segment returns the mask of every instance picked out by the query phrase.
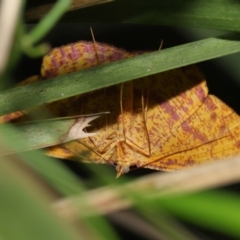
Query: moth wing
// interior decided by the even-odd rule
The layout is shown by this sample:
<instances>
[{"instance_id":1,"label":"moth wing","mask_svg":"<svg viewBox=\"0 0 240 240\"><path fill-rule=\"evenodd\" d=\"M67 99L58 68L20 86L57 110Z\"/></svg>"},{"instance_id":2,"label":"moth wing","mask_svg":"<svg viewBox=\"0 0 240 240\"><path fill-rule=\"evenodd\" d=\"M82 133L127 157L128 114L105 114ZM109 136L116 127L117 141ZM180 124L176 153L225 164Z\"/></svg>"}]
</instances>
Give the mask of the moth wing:
<instances>
[{"instance_id":1,"label":"moth wing","mask_svg":"<svg viewBox=\"0 0 240 240\"><path fill-rule=\"evenodd\" d=\"M161 170L175 170L190 166L201 164L208 161L221 159L222 158L235 155L240 154L240 142L239 138L240 132L240 117L229 107L219 99L213 95L209 95L198 110L179 126L175 129L172 130L172 134L168 141L164 143L162 150L155 154L144 167Z\"/></svg>"}]
</instances>

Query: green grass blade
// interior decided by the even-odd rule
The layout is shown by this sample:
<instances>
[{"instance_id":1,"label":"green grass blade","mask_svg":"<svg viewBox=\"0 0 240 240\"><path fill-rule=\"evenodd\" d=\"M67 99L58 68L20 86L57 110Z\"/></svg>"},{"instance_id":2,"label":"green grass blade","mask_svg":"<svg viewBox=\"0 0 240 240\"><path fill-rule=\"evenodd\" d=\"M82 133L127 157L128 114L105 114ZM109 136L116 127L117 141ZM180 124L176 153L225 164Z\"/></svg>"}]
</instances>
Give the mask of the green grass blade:
<instances>
[{"instance_id":1,"label":"green grass blade","mask_svg":"<svg viewBox=\"0 0 240 240\"><path fill-rule=\"evenodd\" d=\"M89 220L84 218L84 227L78 234L77 238L75 232L70 229L61 222L58 217L55 216L49 207L50 204L47 202L44 196L44 192L40 192L31 180L28 179L25 172L23 173L16 167L19 166L11 163L17 156L13 159L1 159L0 178L1 183L0 188L1 192L0 205L1 214L0 219L0 226L1 236L7 239L22 239L26 240L31 239L54 239L61 240L68 239L87 239L90 231L91 239L100 239L105 240L107 235L112 239L118 239L118 237L108 224L102 217L97 215ZM84 187L80 180L62 164L55 160L47 158L35 152L31 152L22 154L17 157L23 157L23 160L43 176L45 180L53 186L58 191L65 196L81 193L84 189ZM82 215L79 212L79 217Z\"/></svg>"},{"instance_id":2,"label":"green grass blade","mask_svg":"<svg viewBox=\"0 0 240 240\"><path fill-rule=\"evenodd\" d=\"M76 117L62 118L52 119L39 121L35 121L17 124L14 124L15 130L7 128L7 125L5 124L0 125L0 131L3 135L6 134L5 140L13 144L13 149L6 148L0 149L0 155L4 155L11 154L15 152L27 151L51 146L78 139L91 136L95 133L87 133L82 130L86 127L90 125L88 124L95 119L100 116L98 114L89 115ZM13 143L18 143L22 143L19 145Z\"/></svg>"},{"instance_id":3,"label":"green grass blade","mask_svg":"<svg viewBox=\"0 0 240 240\"><path fill-rule=\"evenodd\" d=\"M22 159L22 160L43 177L57 192L64 196L70 196L76 194L82 193L85 189L84 185L79 178L75 175L68 169L66 168L64 164L57 160L52 158L50 158L41 154L37 151L30 151L32 152L21 153Z\"/></svg>"},{"instance_id":4,"label":"green grass blade","mask_svg":"<svg viewBox=\"0 0 240 240\"><path fill-rule=\"evenodd\" d=\"M43 18L41 20L38 24L26 37L31 43L30 45L34 44L47 34L53 26L57 23L60 18L68 8L70 6L71 2L71 0L58 0L56 3L47 15Z\"/></svg>"},{"instance_id":5,"label":"green grass blade","mask_svg":"<svg viewBox=\"0 0 240 240\"><path fill-rule=\"evenodd\" d=\"M164 197L159 199L158 204L165 209L168 210L175 215L192 223L203 226L209 229L213 229L219 232L227 234L230 236L237 237L239 240L240 234L239 224L240 220L240 200L239 195L236 195L229 193L213 191L211 192L205 192L193 194L181 195L173 195L170 197Z\"/></svg>"},{"instance_id":6,"label":"green grass blade","mask_svg":"<svg viewBox=\"0 0 240 240\"><path fill-rule=\"evenodd\" d=\"M36 151L31 151L27 152L19 153L18 156L29 165L33 168L39 173L60 193L64 195L67 195L79 193L81 190L81 182L69 171L62 165L47 157L42 154L42 152ZM8 136L15 135L16 129L6 126L1 133L0 137L1 145L2 152L4 148L9 149L13 149L13 150L21 148L23 149L26 148L23 138L22 141L14 142L11 141ZM3 156L0 157L3 158Z\"/></svg>"},{"instance_id":7,"label":"green grass blade","mask_svg":"<svg viewBox=\"0 0 240 240\"><path fill-rule=\"evenodd\" d=\"M19 158L33 168L37 172L46 179L49 184L61 194L65 196L68 195L80 193L83 189L83 185L79 179L74 175L62 164L54 159L44 156L42 152L35 150L36 151L23 152L18 154ZM3 148L15 150L20 148L22 149L26 149L26 145L24 143L24 137L19 141L12 142L10 136L14 136L16 133L16 129L12 127L6 126L2 128L0 136L1 148L2 152L5 149ZM5 159L8 156L4 156ZM0 157L3 158L3 156Z\"/></svg>"},{"instance_id":8,"label":"green grass blade","mask_svg":"<svg viewBox=\"0 0 240 240\"><path fill-rule=\"evenodd\" d=\"M186 0L168 1L150 0L146 1L132 0L130 1L126 0L119 0L103 6L100 5L95 7L77 11L67 15L64 21L91 22L118 22L131 23L154 24L191 27L220 29L236 31L240 31L240 5L238 1L220 0L210 0L212 1L205 0L198 1Z\"/></svg>"},{"instance_id":9,"label":"green grass blade","mask_svg":"<svg viewBox=\"0 0 240 240\"><path fill-rule=\"evenodd\" d=\"M210 38L166 49L124 60L86 70L84 71L76 72L63 76L53 78L47 81L42 81L29 85L11 89L0 94L1 101L0 104L0 114L4 114L21 109L27 109L34 106L62 99L68 97L87 92L123 82L161 72L183 66L218 57L238 52L240 51L240 34L230 34L215 38Z\"/></svg>"},{"instance_id":10,"label":"green grass blade","mask_svg":"<svg viewBox=\"0 0 240 240\"><path fill-rule=\"evenodd\" d=\"M12 164L12 159L1 159L0 176L0 189L1 193L0 204L0 226L1 238L6 239L38 240L47 239L68 240L75 239L84 239L74 231L68 225L64 225L62 221L56 216L50 208L46 200L33 183L21 172L17 169L16 165Z\"/></svg>"},{"instance_id":11,"label":"green grass blade","mask_svg":"<svg viewBox=\"0 0 240 240\"><path fill-rule=\"evenodd\" d=\"M63 163L54 159L38 155L34 152L28 152L21 154L24 158L22 160L30 166L37 172L55 189L64 196L73 196L80 193L84 194L85 188L84 182L83 182L74 174L63 165ZM84 223L85 228L92 233L91 239L106 239L106 236L110 237L110 239L119 239L115 233L112 229L108 224L105 219L97 214L90 218L86 218L83 216L81 211L75 214L79 214L79 218L81 218ZM99 171L98 174L106 174L106 172ZM80 202L84 205L88 204L83 201ZM92 210L94 214L94 209L92 209ZM83 229L83 234L85 231Z\"/></svg>"},{"instance_id":12,"label":"green grass blade","mask_svg":"<svg viewBox=\"0 0 240 240\"><path fill-rule=\"evenodd\" d=\"M157 227L158 230L170 239L179 240L187 240L185 239L192 240L201 240L197 238L183 227L182 225L175 220L166 214L166 212L160 210L159 205L157 209L157 210L153 207L149 208L147 204L143 204L139 206L137 210L147 219L147 221Z\"/></svg>"}]
</instances>

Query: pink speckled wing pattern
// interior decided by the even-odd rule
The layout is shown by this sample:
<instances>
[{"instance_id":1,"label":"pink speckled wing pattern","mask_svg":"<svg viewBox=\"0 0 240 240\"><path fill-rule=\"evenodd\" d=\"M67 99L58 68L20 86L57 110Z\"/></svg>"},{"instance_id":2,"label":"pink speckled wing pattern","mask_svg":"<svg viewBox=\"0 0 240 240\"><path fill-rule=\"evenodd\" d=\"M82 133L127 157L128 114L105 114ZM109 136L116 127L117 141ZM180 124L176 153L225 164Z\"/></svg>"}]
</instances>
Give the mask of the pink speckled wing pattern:
<instances>
[{"instance_id":1,"label":"pink speckled wing pattern","mask_svg":"<svg viewBox=\"0 0 240 240\"><path fill-rule=\"evenodd\" d=\"M54 48L48 55L44 56L42 65L41 72L42 77L47 78L64 74L75 71L89 68L95 66L127 58L133 55L126 51L106 44L81 41L81 42L74 43L58 48Z\"/></svg>"}]
</instances>

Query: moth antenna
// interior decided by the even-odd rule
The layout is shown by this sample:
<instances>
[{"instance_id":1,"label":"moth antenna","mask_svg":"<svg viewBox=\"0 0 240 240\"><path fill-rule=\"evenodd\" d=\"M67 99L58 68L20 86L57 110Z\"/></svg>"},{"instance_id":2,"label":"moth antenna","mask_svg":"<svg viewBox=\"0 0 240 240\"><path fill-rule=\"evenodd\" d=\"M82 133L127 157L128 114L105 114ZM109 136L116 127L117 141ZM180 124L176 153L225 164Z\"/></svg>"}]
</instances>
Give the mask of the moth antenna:
<instances>
[{"instance_id":1,"label":"moth antenna","mask_svg":"<svg viewBox=\"0 0 240 240\"><path fill-rule=\"evenodd\" d=\"M123 116L123 89L124 83L121 83L120 94L120 109L122 117L122 126L124 138L126 141L126 138L124 128L124 123L123 119L124 121Z\"/></svg>"},{"instance_id":2,"label":"moth antenna","mask_svg":"<svg viewBox=\"0 0 240 240\"><path fill-rule=\"evenodd\" d=\"M90 30L94 44L96 42L95 39L94 34L91 26L90 29Z\"/></svg>"},{"instance_id":3,"label":"moth antenna","mask_svg":"<svg viewBox=\"0 0 240 240\"><path fill-rule=\"evenodd\" d=\"M162 48L163 44L163 40L161 40L160 45L158 50L160 51Z\"/></svg>"},{"instance_id":4,"label":"moth antenna","mask_svg":"<svg viewBox=\"0 0 240 240\"><path fill-rule=\"evenodd\" d=\"M100 64L100 61L97 50L97 46L94 35L92 28L91 26L90 29L90 30L92 37L94 48L96 55L96 59L97 57L98 64Z\"/></svg>"},{"instance_id":5,"label":"moth antenna","mask_svg":"<svg viewBox=\"0 0 240 240\"><path fill-rule=\"evenodd\" d=\"M149 89L150 88L148 88L146 105L145 106L144 95L144 85L143 83L141 99L142 109L143 118L144 128L146 135L148 144L149 154L151 157L151 148L150 139L147 127L146 119L147 117L148 105Z\"/></svg>"}]
</instances>

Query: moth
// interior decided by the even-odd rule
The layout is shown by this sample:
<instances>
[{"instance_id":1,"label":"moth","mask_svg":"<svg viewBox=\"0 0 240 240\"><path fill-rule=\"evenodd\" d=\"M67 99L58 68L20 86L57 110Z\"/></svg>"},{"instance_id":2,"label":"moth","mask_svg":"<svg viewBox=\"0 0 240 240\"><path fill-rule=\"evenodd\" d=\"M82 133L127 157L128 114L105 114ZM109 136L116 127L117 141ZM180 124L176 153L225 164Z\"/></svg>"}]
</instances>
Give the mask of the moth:
<instances>
[{"instance_id":1,"label":"moth","mask_svg":"<svg viewBox=\"0 0 240 240\"><path fill-rule=\"evenodd\" d=\"M232 109L215 96L208 94L208 90L204 76L195 65L191 65L138 79L85 94L58 101L45 106L50 112L59 117L88 114L99 112L111 112L94 121L93 125L84 131L89 132L96 132L97 134L87 138L76 140L52 147L46 148L46 154L55 158L80 160L89 162L113 164L116 168L118 177L132 169L141 168L148 168L166 171L171 171L238 154L240 153L240 118ZM81 41L54 49L44 57L41 69L41 75L25 80L24 84L88 68L118 60L135 56L139 52L133 53L102 43ZM1 118L8 119L23 117L23 113L18 112Z\"/></svg>"}]
</instances>

